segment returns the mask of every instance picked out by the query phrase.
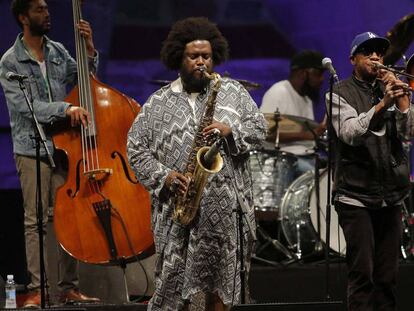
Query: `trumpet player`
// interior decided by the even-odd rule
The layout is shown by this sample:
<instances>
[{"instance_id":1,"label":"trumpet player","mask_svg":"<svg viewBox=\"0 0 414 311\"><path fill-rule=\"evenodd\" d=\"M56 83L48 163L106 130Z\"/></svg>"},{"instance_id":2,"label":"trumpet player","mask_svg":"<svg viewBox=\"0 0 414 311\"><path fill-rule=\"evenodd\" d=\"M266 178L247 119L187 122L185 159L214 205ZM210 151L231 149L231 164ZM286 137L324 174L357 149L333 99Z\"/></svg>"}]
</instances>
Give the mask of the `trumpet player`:
<instances>
[{"instance_id":1,"label":"trumpet player","mask_svg":"<svg viewBox=\"0 0 414 311\"><path fill-rule=\"evenodd\" d=\"M151 95L136 118L129 132L127 147L129 162L139 180L150 192L152 200L152 225L158 259L155 270L155 291L147 309L152 311L193 310L229 310L232 304L240 303L241 295L240 255L238 251L238 229L234 210L239 206L238 196L247 203L243 240L245 247L242 256L247 263L252 244L252 239L246 223L254 223L254 213L252 201L252 187L247 164L249 150L256 148L264 138L266 130L265 119L244 87L236 81L228 78L210 80L214 66L224 62L228 55L228 44L217 27L205 18L187 18L174 24L161 50L161 59L167 68L179 71L179 78ZM204 189L195 189L201 196L199 207L191 223L186 225L175 220L173 215L187 213L184 209L177 212L176 199L185 195L194 196L189 190L192 180L188 175L194 160L192 156L195 146L203 145L214 132L223 137L228 148L222 148L220 152L224 161L223 168L214 175L210 176ZM214 104L214 110L208 108L206 104Z\"/></svg>"},{"instance_id":2,"label":"trumpet player","mask_svg":"<svg viewBox=\"0 0 414 311\"><path fill-rule=\"evenodd\" d=\"M409 88L391 72L377 66L383 63L383 57L390 44L388 40L371 32L365 32L356 36L351 44L350 61L353 67L352 75L334 86L333 97L332 123L336 136L336 146L334 178L334 202L347 243L346 258L348 273L348 310L354 311L385 310L396 310L396 289L401 229L401 207L410 190L408 159L401 142L412 137L413 122ZM330 98L326 95L327 104Z\"/></svg>"}]
</instances>

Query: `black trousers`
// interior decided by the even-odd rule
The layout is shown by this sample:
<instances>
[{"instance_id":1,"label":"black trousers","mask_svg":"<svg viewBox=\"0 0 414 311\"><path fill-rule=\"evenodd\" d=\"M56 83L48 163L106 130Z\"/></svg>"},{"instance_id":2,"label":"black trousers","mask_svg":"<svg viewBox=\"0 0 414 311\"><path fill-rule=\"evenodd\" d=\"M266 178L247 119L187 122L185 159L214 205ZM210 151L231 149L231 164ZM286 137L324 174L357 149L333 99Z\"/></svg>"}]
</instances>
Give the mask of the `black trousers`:
<instances>
[{"instance_id":1,"label":"black trousers","mask_svg":"<svg viewBox=\"0 0 414 311\"><path fill-rule=\"evenodd\" d=\"M345 204L337 201L335 207L338 213L339 222L343 230L347 245L346 250L346 257L348 272L348 311L372 311L397 310L396 301L396 287L402 227L401 214L401 206L389 206L374 210Z\"/></svg>"}]
</instances>

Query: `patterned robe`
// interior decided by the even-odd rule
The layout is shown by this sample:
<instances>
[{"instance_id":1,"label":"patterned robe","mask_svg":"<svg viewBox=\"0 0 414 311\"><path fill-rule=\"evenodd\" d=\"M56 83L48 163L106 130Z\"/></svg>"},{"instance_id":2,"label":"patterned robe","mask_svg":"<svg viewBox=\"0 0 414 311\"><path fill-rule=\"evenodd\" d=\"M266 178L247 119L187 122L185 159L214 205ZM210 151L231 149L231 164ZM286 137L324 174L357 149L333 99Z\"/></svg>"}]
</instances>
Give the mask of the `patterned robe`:
<instances>
[{"instance_id":1,"label":"patterned robe","mask_svg":"<svg viewBox=\"0 0 414 311\"><path fill-rule=\"evenodd\" d=\"M151 194L152 204L152 226L158 258L155 270L155 292L150 302L148 310L181 310L185 302L201 292L212 292L217 294L227 306L240 301L240 260L238 252L238 230L235 210L238 205L236 190L248 205L247 217L244 217L244 235L245 247L244 258L248 259L252 246L248 223L254 228L254 215L252 195L252 184L248 162L249 151L258 147L264 138L266 130L266 122L255 103L242 85L236 81L224 78L217 96L214 119L227 124L232 128L232 137L227 138L229 154L221 151L224 161L223 169L211 177L204 190L198 213L192 224L188 228L172 221L172 214L175 206L174 199L163 184L170 170L184 172L197 128L203 114L205 105L210 94L210 88L196 96L194 110L188 102L189 95L182 91L182 85L179 79L155 92L144 105L129 131L127 149L129 162L139 180Z\"/></svg>"}]
</instances>

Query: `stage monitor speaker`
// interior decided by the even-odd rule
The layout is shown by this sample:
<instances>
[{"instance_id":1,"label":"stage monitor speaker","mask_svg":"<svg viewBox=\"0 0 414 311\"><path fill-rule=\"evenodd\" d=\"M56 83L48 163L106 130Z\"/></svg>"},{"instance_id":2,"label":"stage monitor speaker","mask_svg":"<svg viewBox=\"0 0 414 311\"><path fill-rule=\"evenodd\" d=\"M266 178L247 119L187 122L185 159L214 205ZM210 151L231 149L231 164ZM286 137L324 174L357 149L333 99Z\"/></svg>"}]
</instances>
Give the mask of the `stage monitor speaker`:
<instances>
[{"instance_id":1,"label":"stage monitor speaker","mask_svg":"<svg viewBox=\"0 0 414 311\"><path fill-rule=\"evenodd\" d=\"M231 311L344 311L346 310L345 306L342 301L325 301L321 302L303 302L281 303L273 303L253 304L237 305L232 307Z\"/></svg>"}]
</instances>

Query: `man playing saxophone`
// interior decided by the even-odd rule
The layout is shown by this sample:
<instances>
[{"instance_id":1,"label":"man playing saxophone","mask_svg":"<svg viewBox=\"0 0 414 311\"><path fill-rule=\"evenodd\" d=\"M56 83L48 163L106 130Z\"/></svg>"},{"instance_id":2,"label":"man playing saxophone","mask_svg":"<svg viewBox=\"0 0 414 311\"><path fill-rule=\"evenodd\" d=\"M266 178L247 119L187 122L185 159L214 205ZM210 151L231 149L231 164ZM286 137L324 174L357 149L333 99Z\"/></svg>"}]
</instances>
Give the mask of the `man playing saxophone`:
<instances>
[{"instance_id":1,"label":"man playing saxophone","mask_svg":"<svg viewBox=\"0 0 414 311\"><path fill-rule=\"evenodd\" d=\"M214 67L228 58L228 44L216 26L205 18L187 18L174 24L161 50L161 59L167 68L179 71L179 78L150 96L130 129L127 147L129 162L139 180L152 194L152 223L158 259L155 270L156 289L147 310L228 310L232 305L240 302L241 283L236 215L239 199L246 202L247 210L244 219L244 257L247 264L252 245L252 235L248 228L254 228L254 216L251 181L247 163L249 151L258 147L265 137L266 127L265 119L244 87L238 82L228 78L220 78L218 91L214 91L218 79L210 80ZM195 163L194 152L204 145L210 145L215 134L225 138L220 153L223 159L223 168L211 176L203 189L198 189L202 194L196 215L189 224L183 224L174 217L177 199L187 193ZM214 109L208 109L208 103L213 103Z\"/></svg>"}]
</instances>

